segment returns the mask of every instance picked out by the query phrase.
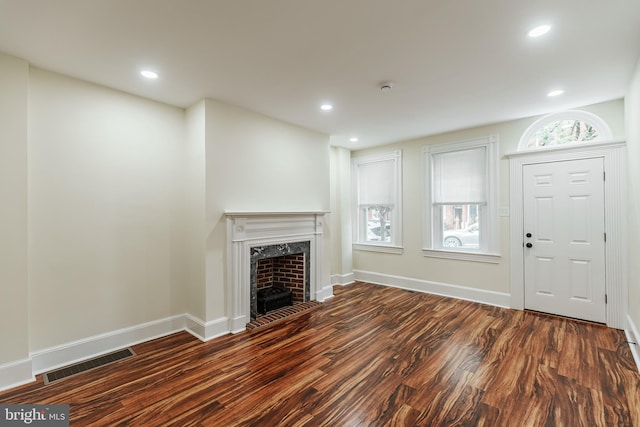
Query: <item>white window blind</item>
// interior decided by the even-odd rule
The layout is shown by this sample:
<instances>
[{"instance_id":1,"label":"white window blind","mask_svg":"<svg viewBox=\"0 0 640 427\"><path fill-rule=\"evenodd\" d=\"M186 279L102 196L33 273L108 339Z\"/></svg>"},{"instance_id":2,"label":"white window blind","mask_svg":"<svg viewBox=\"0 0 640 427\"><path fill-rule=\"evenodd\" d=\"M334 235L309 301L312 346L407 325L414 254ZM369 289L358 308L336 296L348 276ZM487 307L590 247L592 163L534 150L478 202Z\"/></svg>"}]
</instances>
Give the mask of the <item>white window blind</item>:
<instances>
[{"instance_id":1,"label":"white window blind","mask_svg":"<svg viewBox=\"0 0 640 427\"><path fill-rule=\"evenodd\" d=\"M487 262L496 262L499 258L498 175L498 135L489 136L465 141L431 145L423 147L425 202L424 218L427 225L423 229L423 254L430 257Z\"/></svg>"},{"instance_id":2,"label":"white window blind","mask_svg":"<svg viewBox=\"0 0 640 427\"><path fill-rule=\"evenodd\" d=\"M396 203L395 160L385 160L368 163L358 165L359 202L360 206L385 205L393 207Z\"/></svg>"},{"instance_id":3,"label":"white window blind","mask_svg":"<svg viewBox=\"0 0 640 427\"><path fill-rule=\"evenodd\" d=\"M432 180L433 186L433 203L438 204L485 204L487 200L486 190L487 186L487 160L486 147L478 147L470 149L432 154L433 170Z\"/></svg>"}]
</instances>

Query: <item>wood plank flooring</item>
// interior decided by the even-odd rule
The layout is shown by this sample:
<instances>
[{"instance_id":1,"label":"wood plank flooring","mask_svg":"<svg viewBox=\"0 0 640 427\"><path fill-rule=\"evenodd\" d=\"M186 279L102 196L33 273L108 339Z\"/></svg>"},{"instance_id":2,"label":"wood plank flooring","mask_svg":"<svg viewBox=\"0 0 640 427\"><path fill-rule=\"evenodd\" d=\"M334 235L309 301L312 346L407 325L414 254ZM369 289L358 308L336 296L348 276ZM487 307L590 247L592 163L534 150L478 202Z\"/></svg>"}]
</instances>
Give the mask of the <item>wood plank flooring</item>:
<instances>
[{"instance_id":1,"label":"wood plank flooring","mask_svg":"<svg viewBox=\"0 0 640 427\"><path fill-rule=\"evenodd\" d=\"M70 403L72 426L376 426L640 426L640 378L623 333L606 327L526 312L503 309L464 301L362 283L347 286L334 288L336 296L317 309L265 328L223 337L204 343L184 332L134 346L137 356L45 386L40 375L37 382L0 393L1 403Z\"/></svg>"}]
</instances>

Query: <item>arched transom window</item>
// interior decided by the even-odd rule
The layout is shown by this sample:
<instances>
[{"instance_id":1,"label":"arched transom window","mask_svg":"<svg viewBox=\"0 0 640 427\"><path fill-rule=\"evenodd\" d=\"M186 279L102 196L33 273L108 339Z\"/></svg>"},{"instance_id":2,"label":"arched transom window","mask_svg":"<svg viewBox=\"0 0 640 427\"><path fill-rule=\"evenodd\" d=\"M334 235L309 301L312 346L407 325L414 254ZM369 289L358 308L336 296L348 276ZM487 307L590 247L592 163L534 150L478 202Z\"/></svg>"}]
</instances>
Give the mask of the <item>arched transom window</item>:
<instances>
[{"instance_id":1,"label":"arched transom window","mask_svg":"<svg viewBox=\"0 0 640 427\"><path fill-rule=\"evenodd\" d=\"M572 110L559 113L550 114L541 118L532 124L525 132L522 136L518 145L518 151L537 149L567 144L573 144L612 139L612 134L610 129L604 120L594 114L583 111Z\"/></svg>"}]
</instances>

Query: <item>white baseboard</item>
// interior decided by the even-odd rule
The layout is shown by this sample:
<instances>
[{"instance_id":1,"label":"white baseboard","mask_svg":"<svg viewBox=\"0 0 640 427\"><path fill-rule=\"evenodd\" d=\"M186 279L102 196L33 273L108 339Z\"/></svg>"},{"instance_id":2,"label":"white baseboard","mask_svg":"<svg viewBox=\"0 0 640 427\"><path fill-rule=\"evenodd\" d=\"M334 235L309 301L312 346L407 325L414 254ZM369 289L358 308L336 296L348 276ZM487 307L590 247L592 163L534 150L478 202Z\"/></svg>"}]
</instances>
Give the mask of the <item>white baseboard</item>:
<instances>
[{"instance_id":1,"label":"white baseboard","mask_svg":"<svg viewBox=\"0 0 640 427\"><path fill-rule=\"evenodd\" d=\"M331 284L334 285L345 285L353 283L355 280L355 276L353 272L345 274L336 274L331 276Z\"/></svg>"},{"instance_id":2,"label":"white baseboard","mask_svg":"<svg viewBox=\"0 0 640 427\"><path fill-rule=\"evenodd\" d=\"M229 318L227 328L229 332L234 334L242 332L246 330L246 326L251 320L249 316L242 315L234 318Z\"/></svg>"},{"instance_id":3,"label":"white baseboard","mask_svg":"<svg viewBox=\"0 0 640 427\"><path fill-rule=\"evenodd\" d=\"M640 372L640 333L637 327L630 316L627 314L627 328L625 329L625 333L634 359L639 372Z\"/></svg>"},{"instance_id":4,"label":"white baseboard","mask_svg":"<svg viewBox=\"0 0 640 427\"><path fill-rule=\"evenodd\" d=\"M208 322L204 322L196 317L186 314L185 317L185 330L193 335L200 340L205 342L210 340L230 333L229 326L229 322L227 317L223 317Z\"/></svg>"},{"instance_id":5,"label":"white baseboard","mask_svg":"<svg viewBox=\"0 0 640 427\"><path fill-rule=\"evenodd\" d=\"M24 384L35 381L32 368L32 363L31 359L24 359L13 362L0 365L0 391L15 387Z\"/></svg>"},{"instance_id":6,"label":"white baseboard","mask_svg":"<svg viewBox=\"0 0 640 427\"><path fill-rule=\"evenodd\" d=\"M30 353L33 366L33 373L36 374L44 372L91 358L126 347L174 333L185 329L184 315L179 315L94 336L61 345L43 349Z\"/></svg>"},{"instance_id":7,"label":"white baseboard","mask_svg":"<svg viewBox=\"0 0 640 427\"><path fill-rule=\"evenodd\" d=\"M450 284L422 280L359 270L354 270L356 280L404 289L433 294L481 303L496 306L510 308L510 294Z\"/></svg>"},{"instance_id":8,"label":"white baseboard","mask_svg":"<svg viewBox=\"0 0 640 427\"><path fill-rule=\"evenodd\" d=\"M317 301L321 302L333 297L333 285L329 285L324 287L323 287L321 291L317 293L316 298Z\"/></svg>"}]
</instances>

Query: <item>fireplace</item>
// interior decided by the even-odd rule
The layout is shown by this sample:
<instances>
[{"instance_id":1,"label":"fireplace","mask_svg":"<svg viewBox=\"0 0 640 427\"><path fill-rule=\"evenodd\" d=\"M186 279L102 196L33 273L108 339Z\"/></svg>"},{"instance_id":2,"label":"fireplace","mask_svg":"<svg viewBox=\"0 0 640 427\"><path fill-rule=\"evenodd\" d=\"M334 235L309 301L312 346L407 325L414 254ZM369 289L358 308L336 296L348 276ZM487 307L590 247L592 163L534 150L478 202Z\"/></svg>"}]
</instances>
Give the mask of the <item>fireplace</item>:
<instances>
[{"instance_id":1,"label":"fireplace","mask_svg":"<svg viewBox=\"0 0 640 427\"><path fill-rule=\"evenodd\" d=\"M323 212L227 212L227 262L226 305L230 331L235 333L245 330L247 324L260 315L258 308L258 289L274 287L286 289L291 292L291 303L314 301L321 301L332 296L332 289L327 280L327 288L323 287L322 269L323 259Z\"/></svg>"},{"instance_id":2,"label":"fireplace","mask_svg":"<svg viewBox=\"0 0 640 427\"><path fill-rule=\"evenodd\" d=\"M260 301L259 295L265 297L269 294L269 301L280 300L276 298L276 292L281 289L285 292L280 292L283 301L287 292L291 293L289 305L310 301L309 283L310 257L310 241L295 242L256 247L251 249L251 277L250 281L251 303L251 319L255 320L260 314L266 314L264 307L274 309L283 307L275 303L265 305L264 300Z\"/></svg>"}]
</instances>

